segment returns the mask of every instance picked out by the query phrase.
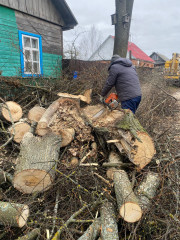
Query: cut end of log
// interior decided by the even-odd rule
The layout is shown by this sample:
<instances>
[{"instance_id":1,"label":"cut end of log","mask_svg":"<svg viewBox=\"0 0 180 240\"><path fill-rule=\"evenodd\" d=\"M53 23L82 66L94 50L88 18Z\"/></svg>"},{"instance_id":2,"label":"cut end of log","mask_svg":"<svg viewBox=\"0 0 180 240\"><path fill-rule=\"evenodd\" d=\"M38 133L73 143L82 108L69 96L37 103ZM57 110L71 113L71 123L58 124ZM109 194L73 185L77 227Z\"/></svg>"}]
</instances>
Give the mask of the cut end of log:
<instances>
[{"instance_id":1,"label":"cut end of log","mask_svg":"<svg viewBox=\"0 0 180 240\"><path fill-rule=\"evenodd\" d=\"M52 179L50 175L50 174L43 170L39 170L35 169L34 170L30 169L32 170L25 170L21 172L18 173L14 178L14 187L21 192L25 193L30 194L34 192L39 192L43 191L48 190L48 189L52 183Z\"/></svg>"},{"instance_id":2,"label":"cut end of log","mask_svg":"<svg viewBox=\"0 0 180 240\"><path fill-rule=\"evenodd\" d=\"M121 206L120 211L120 216L127 222L132 223L136 222L140 220L142 216L142 211L139 205L135 203L128 202L126 203L125 203Z\"/></svg>"},{"instance_id":3,"label":"cut end of log","mask_svg":"<svg viewBox=\"0 0 180 240\"><path fill-rule=\"evenodd\" d=\"M29 216L29 207L26 205L25 204L20 215L19 219L18 220L18 224L21 229L26 223Z\"/></svg>"},{"instance_id":4,"label":"cut end of log","mask_svg":"<svg viewBox=\"0 0 180 240\"><path fill-rule=\"evenodd\" d=\"M30 125L28 123L24 122L18 122L14 124L14 126L9 128L9 131L12 136L14 133L14 137L13 139L16 143L20 143L22 140L24 136L30 129Z\"/></svg>"},{"instance_id":5,"label":"cut end of log","mask_svg":"<svg viewBox=\"0 0 180 240\"><path fill-rule=\"evenodd\" d=\"M20 105L15 102L11 101L7 101L9 102L5 102L7 103L3 105L2 110L2 115L4 118L6 120L10 122L12 121L11 118L12 116L13 121L16 122L20 120L22 116L23 112L22 114L22 109ZM10 114L11 112L11 116Z\"/></svg>"},{"instance_id":6,"label":"cut end of log","mask_svg":"<svg viewBox=\"0 0 180 240\"><path fill-rule=\"evenodd\" d=\"M73 168L78 167L76 166L80 163L79 162L78 158L74 157L73 156L70 162L70 166Z\"/></svg>"},{"instance_id":7,"label":"cut end of log","mask_svg":"<svg viewBox=\"0 0 180 240\"><path fill-rule=\"evenodd\" d=\"M44 108L39 106L35 106L29 111L28 115L28 119L32 122L34 121L35 122L39 122L39 121L45 112L47 110Z\"/></svg>"},{"instance_id":8,"label":"cut end of log","mask_svg":"<svg viewBox=\"0 0 180 240\"><path fill-rule=\"evenodd\" d=\"M133 158L133 163L139 167L141 169L143 169L152 159L155 153L155 147L151 137L146 133L144 132L137 132L137 136L141 141L141 142L136 139L133 145L133 149L134 148L131 152L132 156L133 154L132 160Z\"/></svg>"},{"instance_id":9,"label":"cut end of log","mask_svg":"<svg viewBox=\"0 0 180 240\"><path fill-rule=\"evenodd\" d=\"M49 127L43 128L38 128L37 126L36 133L37 135L41 136L45 136L47 134L52 132L52 131Z\"/></svg>"},{"instance_id":10,"label":"cut end of log","mask_svg":"<svg viewBox=\"0 0 180 240\"><path fill-rule=\"evenodd\" d=\"M75 130L73 128L61 129L63 128L59 129L55 126L53 127L51 127L52 132L56 134L61 136L62 138L61 147L64 147L70 144L74 139L75 134Z\"/></svg>"}]
</instances>

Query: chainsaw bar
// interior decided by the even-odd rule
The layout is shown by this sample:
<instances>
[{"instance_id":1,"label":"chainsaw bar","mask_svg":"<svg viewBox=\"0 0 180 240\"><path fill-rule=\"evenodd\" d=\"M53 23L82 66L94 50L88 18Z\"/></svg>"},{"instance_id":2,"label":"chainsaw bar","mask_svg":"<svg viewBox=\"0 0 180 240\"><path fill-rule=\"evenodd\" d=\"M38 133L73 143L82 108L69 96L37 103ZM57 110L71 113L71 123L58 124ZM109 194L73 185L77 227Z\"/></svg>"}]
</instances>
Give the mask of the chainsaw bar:
<instances>
[{"instance_id":1,"label":"chainsaw bar","mask_svg":"<svg viewBox=\"0 0 180 240\"><path fill-rule=\"evenodd\" d=\"M105 108L102 109L93 116L93 119L95 119L99 117L101 114L102 116L102 114L105 110Z\"/></svg>"}]
</instances>

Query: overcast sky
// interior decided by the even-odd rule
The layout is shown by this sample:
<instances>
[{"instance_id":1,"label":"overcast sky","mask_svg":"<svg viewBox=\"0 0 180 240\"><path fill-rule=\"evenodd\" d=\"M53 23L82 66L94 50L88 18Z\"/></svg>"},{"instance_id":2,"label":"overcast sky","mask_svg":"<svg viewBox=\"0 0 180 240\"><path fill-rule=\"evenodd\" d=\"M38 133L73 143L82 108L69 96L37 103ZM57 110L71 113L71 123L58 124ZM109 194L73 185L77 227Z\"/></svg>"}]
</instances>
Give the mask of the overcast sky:
<instances>
[{"instance_id":1,"label":"overcast sky","mask_svg":"<svg viewBox=\"0 0 180 240\"><path fill-rule=\"evenodd\" d=\"M153 52L158 52L170 58L171 58L173 52L177 52L180 53L180 0L134 0L134 4L132 18L130 33L130 41L134 42L137 46L141 48L145 53L149 55ZM114 26L111 25L111 19L110 15L115 13L115 0L93 0L89 1L85 0L66 0L66 1L78 22L78 26L73 30L68 31L64 33L64 38L65 42L68 40L73 39L76 32L87 30L94 24L98 30L101 31L102 39L104 40L110 35L114 35Z\"/></svg>"}]
</instances>

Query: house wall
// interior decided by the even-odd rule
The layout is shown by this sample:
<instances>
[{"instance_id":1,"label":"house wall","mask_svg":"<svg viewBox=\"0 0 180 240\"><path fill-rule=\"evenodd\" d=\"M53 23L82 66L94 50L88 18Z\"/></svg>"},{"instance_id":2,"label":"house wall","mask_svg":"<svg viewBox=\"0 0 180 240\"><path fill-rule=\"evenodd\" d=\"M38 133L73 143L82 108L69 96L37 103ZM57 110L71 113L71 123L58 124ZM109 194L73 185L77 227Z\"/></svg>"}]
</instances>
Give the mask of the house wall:
<instances>
[{"instance_id":1,"label":"house wall","mask_svg":"<svg viewBox=\"0 0 180 240\"><path fill-rule=\"evenodd\" d=\"M27 13L30 15L35 16L42 19L58 24L62 26L65 24L57 11L55 7L52 3L51 0L0 0L0 4L22 12Z\"/></svg>"},{"instance_id":2,"label":"house wall","mask_svg":"<svg viewBox=\"0 0 180 240\"><path fill-rule=\"evenodd\" d=\"M26 15L28 14L18 12L0 5L0 28L1 32L0 39L0 71L2 71L1 76L21 76L20 48L18 34L18 30L20 30L34 34L41 35L42 39L42 54L43 76L48 77L50 76L55 77L59 74L61 70L62 50L63 46L62 41L62 31L61 27L37 18Z\"/></svg>"}]
</instances>

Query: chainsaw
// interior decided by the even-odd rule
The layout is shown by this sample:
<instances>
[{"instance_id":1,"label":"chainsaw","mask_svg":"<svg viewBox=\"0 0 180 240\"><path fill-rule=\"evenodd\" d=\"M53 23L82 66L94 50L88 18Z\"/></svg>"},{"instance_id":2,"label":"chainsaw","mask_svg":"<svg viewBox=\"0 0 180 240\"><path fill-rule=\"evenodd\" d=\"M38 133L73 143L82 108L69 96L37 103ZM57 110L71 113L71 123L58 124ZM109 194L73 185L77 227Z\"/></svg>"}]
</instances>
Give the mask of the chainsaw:
<instances>
[{"instance_id":1,"label":"chainsaw","mask_svg":"<svg viewBox=\"0 0 180 240\"><path fill-rule=\"evenodd\" d=\"M118 104L119 104L118 101L118 95L114 93L110 93L110 94L103 102L104 105L108 107L111 111L117 108ZM97 113L93 116L93 119L95 119L102 115L102 114L106 109L105 107L103 108Z\"/></svg>"}]
</instances>

